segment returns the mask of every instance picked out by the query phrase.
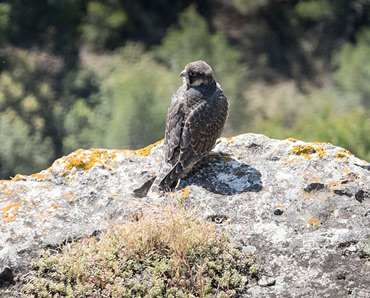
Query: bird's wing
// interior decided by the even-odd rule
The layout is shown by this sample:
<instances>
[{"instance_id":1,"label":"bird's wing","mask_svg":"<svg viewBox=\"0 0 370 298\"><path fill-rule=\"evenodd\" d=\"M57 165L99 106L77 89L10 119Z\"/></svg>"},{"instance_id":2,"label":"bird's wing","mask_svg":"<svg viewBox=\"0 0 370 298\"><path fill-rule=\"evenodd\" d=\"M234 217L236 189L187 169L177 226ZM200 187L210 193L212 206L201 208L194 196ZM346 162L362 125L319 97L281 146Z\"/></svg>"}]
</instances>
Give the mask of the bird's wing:
<instances>
[{"instance_id":1,"label":"bird's wing","mask_svg":"<svg viewBox=\"0 0 370 298\"><path fill-rule=\"evenodd\" d=\"M166 128L164 148L165 148L163 164L159 173L154 183L154 189L163 189L168 190L176 184L179 178L183 177L192 167L193 165L206 155L213 147L217 139L220 135L225 124L227 116L228 102L222 91L217 93L213 96L218 96L216 100L212 102L204 101L190 108L189 106L180 100L173 100L169 109L166 124Z\"/></svg>"},{"instance_id":2,"label":"bird's wing","mask_svg":"<svg viewBox=\"0 0 370 298\"><path fill-rule=\"evenodd\" d=\"M153 184L152 188L153 192L168 191L172 189L174 184L177 182L178 178L177 170L174 168L178 162L180 150L181 137L184 125L185 111L184 103L179 95L179 91L173 95L172 101L168 111L165 132L165 139L163 148L164 154L160 170Z\"/></svg>"},{"instance_id":3,"label":"bird's wing","mask_svg":"<svg viewBox=\"0 0 370 298\"><path fill-rule=\"evenodd\" d=\"M217 98L213 101L205 101L190 113L185 122L181 138L179 161L182 165L183 169L189 165L201 159L211 151L217 139L221 134L227 118L228 103L226 98L222 93L217 92L216 94Z\"/></svg>"},{"instance_id":4,"label":"bird's wing","mask_svg":"<svg viewBox=\"0 0 370 298\"><path fill-rule=\"evenodd\" d=\"M184 112L184 104L179 100L174 99L171 104L168 111L166 123L164 149L165 147L164 158L164 163L168 163L172 164L174 163L170 161L175 161L177 158L180 150L179 149L184 122L185 113Z\"/></svg>"}]
</instances>

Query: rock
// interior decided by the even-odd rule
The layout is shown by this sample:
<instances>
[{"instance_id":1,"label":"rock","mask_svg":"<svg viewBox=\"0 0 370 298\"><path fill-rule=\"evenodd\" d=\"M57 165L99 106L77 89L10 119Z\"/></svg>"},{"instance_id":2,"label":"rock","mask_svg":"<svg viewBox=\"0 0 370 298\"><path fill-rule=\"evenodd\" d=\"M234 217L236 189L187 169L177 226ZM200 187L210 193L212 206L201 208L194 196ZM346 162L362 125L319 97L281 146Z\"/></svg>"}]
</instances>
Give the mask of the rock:
<instances>
[{"instance_id":1,"label":"rock","mask_svg":"<svg viewBox=\"0 0 370 298\"><path fill-rule=\"evenodd\" d=\"M260 277L258 281L258 285L264 287L272 286L275 285L276 281L275 279L267 276L265 276L264 275Z\"/></svg>"},{"instance_id":2,"label":"rock","mask_svg":"<svg viewBox=\"0 0 370 298\"><path fill-rule=\"evenodd\" d=\"M210 155L200 163L180 182L177 191L164 198L156 199L146 196L149 183L157 171L161 157L161 141L140 150L105 150L101 149L79 150L54 162L51 168L30 176L17 175L14 179L0 182L0 296L17 297L15 292L11 293L12 277L28 271L31 258L38 256L41 249L56 247L70 240L96 234L105 230L112 221L121 221L139 214L144 208L150 208L168 201L181 201L186 208L197 208L201 216L216 223L218 228L225 230L241 249L249 250L256 255L256 261L263 266L263 274L257 283L247 282L245 297L312 297L312 292L318 297L367 297L370 292L370 267L368 259L360 256L359 251L353 248L358 244L370 245L370 164L357 158L342 148L326 143L307 143L293 139L275 140L262 135L246 134L231 138L221 138L215 149L219 153Z\"/></svg>"}]
</instances>

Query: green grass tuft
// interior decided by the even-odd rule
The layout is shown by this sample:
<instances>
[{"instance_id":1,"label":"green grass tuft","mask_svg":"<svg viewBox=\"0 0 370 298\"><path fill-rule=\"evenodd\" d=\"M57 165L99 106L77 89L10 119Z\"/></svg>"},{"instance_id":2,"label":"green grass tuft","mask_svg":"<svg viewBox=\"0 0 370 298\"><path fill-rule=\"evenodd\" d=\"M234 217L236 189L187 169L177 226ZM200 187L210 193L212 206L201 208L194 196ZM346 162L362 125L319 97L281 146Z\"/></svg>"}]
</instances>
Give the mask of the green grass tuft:
<instances>
[{"instance_id":1,"label":"green grass tuft","mask_svg":"<svg viewBox=\"0 0 370 298\"><path fill-rule=\"evenodd\" d=\"M141 216L138 220L114 226L98 240L94 237L84 239L80 241L66 245L56 254L48 250L43 252L42 257L33 261L33 270L23 280L24 284L22 289L25 297L147 297L235 297L244 291L246 276L255 273L256 267L253 263L252 257L241 251L236 249L226 235L217 231L212 223L202 221L193 213L167 207L158 214L148 213Z\"/></svg>"}]
</instances>

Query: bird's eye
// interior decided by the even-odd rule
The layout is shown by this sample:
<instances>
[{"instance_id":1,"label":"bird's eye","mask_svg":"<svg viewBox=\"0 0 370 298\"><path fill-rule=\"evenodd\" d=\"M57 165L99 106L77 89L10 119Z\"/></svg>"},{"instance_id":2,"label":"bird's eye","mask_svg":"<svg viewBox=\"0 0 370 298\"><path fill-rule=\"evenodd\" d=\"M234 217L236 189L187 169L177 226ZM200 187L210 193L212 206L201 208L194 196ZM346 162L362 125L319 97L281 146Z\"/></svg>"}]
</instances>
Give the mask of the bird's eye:
<instances>
[{"instance_id":1,"label":"bird's eye","mask_svg":"<svg viewBox=\"0 0 370 298\"><path fill-rule=\"evenodd\" d=\"M195 73L192 71L190 71L189 74L191 76L195 76Z\"/></svg>"}]
</instances>

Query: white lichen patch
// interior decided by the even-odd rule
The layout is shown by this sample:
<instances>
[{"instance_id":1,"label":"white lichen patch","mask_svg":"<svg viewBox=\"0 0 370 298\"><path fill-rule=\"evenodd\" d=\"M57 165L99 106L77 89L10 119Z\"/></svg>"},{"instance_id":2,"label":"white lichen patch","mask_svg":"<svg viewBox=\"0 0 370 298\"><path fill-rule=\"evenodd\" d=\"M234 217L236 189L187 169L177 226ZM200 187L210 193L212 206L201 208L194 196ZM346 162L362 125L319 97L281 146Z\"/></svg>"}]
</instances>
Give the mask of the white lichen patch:
<instances>
[{"instance_id":1,"label":"white lichen patch","mask_svg":"<svg viewBox=\"0 0 370 298\"><path fill-rule=\"evenodd\" d=\"M245 177L239 177L234 174L231 174L221 173L217 175L217 179L225 185L227 185L228 188L236 192L241 192L245 189L249 187L250 187L251 184L249 182Z\"/></svg>"},{"instance_id":2,"label":"white lichen patch","mask_svg":"<svg viewBox=\"0 0 370 298\"><path fill-rule=\"evenodd\" d=\"M254 225L254 227L253 232L257 234L262 234L271 242L275 244L280 243L286 241L286 237L288 233L285 226L279 225L273 222L269 223L263 222L259 222Z\"/></svg>"}]
</instances>

